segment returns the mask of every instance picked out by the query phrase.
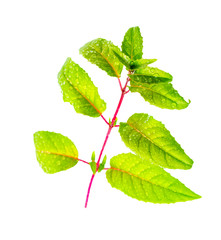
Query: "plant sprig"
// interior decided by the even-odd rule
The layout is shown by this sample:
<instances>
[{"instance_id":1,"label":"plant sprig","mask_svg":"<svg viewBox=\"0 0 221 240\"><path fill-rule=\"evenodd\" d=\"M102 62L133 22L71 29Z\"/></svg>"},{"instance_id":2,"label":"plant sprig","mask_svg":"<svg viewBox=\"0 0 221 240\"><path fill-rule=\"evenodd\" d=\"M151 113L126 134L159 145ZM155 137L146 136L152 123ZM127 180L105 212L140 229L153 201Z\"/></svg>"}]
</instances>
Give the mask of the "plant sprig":
<instances>
[{"instance_id":1,"label":"plant sprig","mask_svg":"<svg viewBox=\"0 0 221 240\"><path fill-rule=\"evenodd\" d=\"M74 108L76 112L92 117L101 117L108 126L107 132L101 149L97 159L93 151L90 162L78 158L78 152L73 142L68 138L58 133L43 131L35 132L34 139L37 159L42 168L45 172L50 174L65 170L75 166L79 161L84 163L91 167L92 174L88 189L85 204L85 208L87 206L91 188L95 175L99 172L106 170L106 177L111 186L120 190L131 197L145 202L160 203L171 203L188 201L200 198L200 196L189 189L177 179L173 177L162 168L177 169L182 169L186 170L192 167L193 161L184 151L174 138L162 123L145 113L136 113L131 116L126 123L122 122L118 125L117 120L117 116L126 94L130 92L138 92L147 101L151 104L161 108L179 110L188 107L190 101L186 102L173 87L171 83L173 75L154 67L148 66L157 59L143 59L143 39L141 35L139 27L132 27L126 33L123 40L121 50L111 42L101 38L96 39L89 42L80 49L80 53L89 61L105 71L109 76L117 78L121 92L120 98L117 106L112 118L107 121L103 114L106 109L106 102L100 98L98 90L85 70L69 58L65 62L58 75L58 81L63 93L63 98L65 102L69 102ZM106 154L101 161L110 133L114 127L119 127L119 133L123 142L135 154L129 153L120 154L111 158L109 168L105 168L107 158ZM124 85L122 83L120 77L124 65L129 73Z\"/></svg>"}]
</instances>

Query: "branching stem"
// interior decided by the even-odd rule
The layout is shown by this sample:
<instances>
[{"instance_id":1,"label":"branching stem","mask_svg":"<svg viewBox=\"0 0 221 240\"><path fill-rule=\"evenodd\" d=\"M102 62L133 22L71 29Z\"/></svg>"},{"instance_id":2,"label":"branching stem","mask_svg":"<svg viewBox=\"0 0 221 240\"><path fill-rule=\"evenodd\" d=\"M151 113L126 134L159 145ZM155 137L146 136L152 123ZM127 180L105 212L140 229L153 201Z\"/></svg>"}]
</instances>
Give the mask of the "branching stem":
<instances>
[{"instance_id":1,"label":"branching stem","mask_svg":"<svg viewBox=\"0 0 221 240\"><path fill-rule=\"evenodd\" d=\"M115 127L114 124L117 117L117 115L122 104L124 97L127 92L126 90L128 82L130 81L130 79L128 76L124 87L122 88L121 82L119 78L118 79L121 89L121 96L115 112L110 125L108 122L109 128L108 126L108 130L101 150L99 156L97 163L96 162L97 166L96 173L98 170L99 166L102 155L108 139L110 134L113 127ZM87 206L89 197L91 188L95 174L92 174L92 176L89 185L86 198L85 205L85 209ZM107 170L108 168L104 169ZM130 72L129 73L130 75Z\"/></svg>"}]
</instances>

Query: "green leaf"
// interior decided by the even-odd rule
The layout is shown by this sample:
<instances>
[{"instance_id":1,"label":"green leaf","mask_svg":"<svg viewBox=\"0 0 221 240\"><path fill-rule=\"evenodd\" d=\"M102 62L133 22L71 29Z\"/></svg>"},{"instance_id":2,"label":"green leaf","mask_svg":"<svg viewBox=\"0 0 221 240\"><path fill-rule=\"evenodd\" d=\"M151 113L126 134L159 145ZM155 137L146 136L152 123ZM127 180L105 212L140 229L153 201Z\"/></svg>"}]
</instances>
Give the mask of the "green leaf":
<instances>
[{"instance_id":1,"label":"green leaf","mask_svg":"<svg viewBox=\"0 0 221 240\"><path fill-rule=\"evenodd\" d=\"M123 68L123 66L113 52L113 50L118 51L120 51L118 47L116 46L111 42L101 38L99 38L89 42L82 47L81 47L79 51L87 60L96 65L103 70L106 71L109 76L120 78L121 73Z\"/></svg>"},{"instance_id":2,"label":"green leaf","mask_svg":"<svg viewBox=\"0 0 221 240\"><path fill-rule=\"evenodd\" d=\"M94 175L96 173L96 169L97 167L96 162L93 161L89 163L92 171Z\"/></svg>"},{"instance_id":3,"label":"green leaf","mask_svg":"<svg viewBox=\"0 0 221 240\"><path fill-rule=\"evenodd\" d=\"M129 29L128 30L125 35L122 44L122 52L128 56L132 60L141 59L143 54L142 50L143 48L143 39L140 32L140 28L138 27L133 27Z\"/></svg>"},{"instance_id":4,"label":"green leaf","mask_svg":"<svg viewBox=\"0 0 221 240\"><path fill-rule=\"evenodd\" d=\"M151 84L164 82L168 82L172 81L172 76L168 73L161 70L157 68L149 67L145 67L147 68L142 68L137 70L131 75L130 76L131 79L137 82L146 83Z\"/></svg>"},{"instance_id":5,"label":"green leaf","mask_svg":"<svg viewBox=\"0 0 221 240\"><path fill-rule=\"evenodd\" d=\"M74 144L69 138L57 133L45 131L39 131L34 134L34 142L36 150L36 156L39 163L43 170L47 173L53 174L54 173L69 169L70 168L76 165L78 161L78 152Z\"/></svg>"},{"instance_id":6,"label":"green leaf","mask_svg":"<svg viewBox=\"0 0 221 240\"><path fill-rule=\"evenodd\" d=\"M130 69L131 67L131 59L126 55L120 51L114 51L113 49L113 51L115 55L122 64L126 66L127 69Z\"/></svg>"},{"instance_id":7,"label":"green leaf","mask_svg":"<svg viewBox=\"0 0 221 240\"><path fill-rule=\"evenodd\" d=\"M131 92L137 92L147 101L151 104L164 109L183 109L187 107L191 103L186 102L183 97L179 95L179 93L173 88L172 84L168 83L154 84L148 84L132 81L130 82L130 86L129 88Z\"/></svg>"},{"instance_id":8,"label":"green leaf","mask_svg":"<svg viewBox=\"0 0 221 240\"><path fill-rule=\"evenodd\" d=\"M111 186L120 190L129 196L138 200L146 202L159 203L168 203L183 202L200 198L200 196L193 192L189 189L177 179L173 177L168 173L160 167L154 165L150 163L144 161L137 156L130 153L126 154L121 154L114 157L110 160L111 168L107 170L106 175L107 179Z\"/></svg>"},{"instance_id":9,"label":"green leaf","mask_svg":"<svg viewBox=\"0 0 221 240\"><path fill-rule=\"evenodd\" d=\"M129 148L142 158L155 164L166 168L175 169L189 169L192 167L193 161L186 155L184 151L174 138L161 122L157 121L152 117L147 114L137 113L130 117L126 123L120 123L119 131L122 139L125 144Z\"/></svg>"},{"instance_id":10,"label":"green leaf","mask_svg":"<svg viewBox=\"0 0 221 240\"><path fill-rule=\"evenodd\" d=\"M138 59L136 60L131 62L130 64L131 64L130 68L131 70L135 69L144 68L148 65L157 61L157 59Z\"/></svg>"},{"instance_id":11,"label":"green leaf","mask_svg":"<svg viewBox=\"0 0 221 240\"><path fill-rule=\"evenodd\" d=\"M58 75L59 83L63 92L63 100L69 103L74 106L76 112L93 117L98 117L105 111L106 107L106 103L100 97L97 89L86 72L77 64L72 61L71 58L67 58L67 59L61 70Z\"/></svg>"}]
</instances>

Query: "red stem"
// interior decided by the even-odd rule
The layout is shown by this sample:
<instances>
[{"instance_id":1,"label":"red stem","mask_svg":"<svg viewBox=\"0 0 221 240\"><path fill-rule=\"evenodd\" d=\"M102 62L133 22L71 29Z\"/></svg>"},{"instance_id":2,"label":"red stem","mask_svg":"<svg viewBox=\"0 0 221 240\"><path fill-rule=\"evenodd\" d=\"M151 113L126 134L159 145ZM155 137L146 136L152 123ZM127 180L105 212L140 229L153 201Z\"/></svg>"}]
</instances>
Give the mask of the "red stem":
<instances>
[{"instance_id":1,"label":"red stem","mask_svg":"<svg viewBox=\"0 0 221 240\"><path fill-rule=\"evenodd\" d=\"M128 77L124 87L122 90L122 92L118 105L113 118L112 121L111 125L113 125L115 121L120 108L124 97L125 95L125 90L130 79L129 77Z\"/></svg>"},{"instance_id":2,"label":"red stem","mask_svg":"<svg viewBox=\"0 0 221 240\"><path fill-rule=\"evenodd\" d=\"M123 90L120 78L118 78L118 81L120 86L121 92Z\"/></svg>"},{"instance_id":3,"label":"red stem","mask_svg":"<svg viewBox=\"0 0 221 240\"><path fill-rule=\"evenodd\" d=\"M86 209L87 207L87 205L90 192L91 187L95 174L93 174L90 181L87 194L86 198L85 207Z\"/></svg>"},{"instance_id":4,"label":"red stem","mask_svg":"<svg viewBox=\"0 0 221 240\"><path fill-rule=\"evenodd\" d=\"M101 113L100 117L101 116L105 122L109 125L109 122L105 119L103 115Z\"/></svg>"},{"instance_id":5,"label":"red stem","mask_svg":"<svg viewBox=\"0 0 221 240\"><path fill-rule=\"evenodd\" d=\"M89 162L79 159L76 160L83 162L87 164L89 164Z\"/></svg>"},{"instance_id":6,"label":"red stem","mask_svg":"<svg viewBox=\"0 0 221 240\"><path fill-rule=\"evenodd\" d=\"M99 166L102 155L103 152L106 145L107 141L112 129L114 126L115 121L120 108L123 100L126 93L126 90L125 92L128 83L130 80L129 76L126 81L125 85L122 89L122 86L119 78L118 80L119 82L121 87L121 91L122 91L120 99L114 115L112 119L111 124L108 123L109 127L103 144L99 157L97 162L97 166L96 173L98 170ZM89 185L88 189L87 194L85 205L85 209L87 207L90 191L95 174L92 174L92 176Z\"/></svg>"},{"instance_id":7,"label":"red stem","mask_svg":"<svg viewBox=\"0 0 221 240\"><path fill-rule=\"evenodd\" d=\"M109 136L112 129L112 126L109 126L108 131L106 135L105 140L102 147L99 157L97 163L97 169L96 172L98 170L99 166L99 165L103 151L107 142Z\"/></svg>"}]
</instances>

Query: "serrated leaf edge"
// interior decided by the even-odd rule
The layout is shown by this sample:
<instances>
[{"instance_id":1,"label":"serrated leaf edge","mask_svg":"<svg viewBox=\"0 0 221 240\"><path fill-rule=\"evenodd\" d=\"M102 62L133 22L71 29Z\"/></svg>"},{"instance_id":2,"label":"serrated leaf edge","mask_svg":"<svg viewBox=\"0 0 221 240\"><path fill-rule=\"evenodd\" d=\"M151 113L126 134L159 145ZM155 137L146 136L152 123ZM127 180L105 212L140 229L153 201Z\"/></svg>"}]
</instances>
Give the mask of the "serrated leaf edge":
<instances>
[{"instance_id":1,"label":"serrated leaf edge","mask_svg":"<svg viewBox=\"0 0 221 240\"><path fill-rule=\"evenodd\" d=\"M183 164L185 164L191 167L189 168L193 167L191 166L193 165L182 161L176 157L171 154L167 152L155 143L140 131L132 125L127 122L128 125L140 134L154 145L160 149L167 154L174 158L178 161L182 163ZM169 165L167 162L168 166L169 166Z\"/></svg>"},{"instance_id":2,"label":"serrated leaf edge","mask_svg":"<svg viewBox=\"0 0 221 240\"><path fill-rule=\"evenodd\" d=\"M138 54L134 55L132 54L133 48L134 50L134 45L129 43L128 43L131 47L131 52L129 57L124 51L123 48L124 48L123 46L126 34L127 34L130 29L135 29L137 28L140 34L141 39L142 41L142 45L141 43L142 47L142 50L143 50L143 38L141 34L140 27L138 26L134 26L136 27L132 27L128 29L124 36L124 38L121 46L122 52L126 55L132 60L133 60L133 58ZM141 58L138 59L142 59L143 53L144 52L142 51ZM132 33L131 35L131 43L132 41ZM137 58L136 60L138 60Z\"/></svg>"},{"instance_id":3,"label":"serrated leaf edge","mask_svg":"<svg viewBox=\"0 0 221 240\"><path fill-rule=\"evenodd\" d=\"M178 103L167 96L163 95L156 91L155 91L152 89L145 86L137 85L133 85L132 81L131 84L129 88L131 87L134 88L132 87L137 88L141 88L145 89L150 90L150 91L160 95L161 96L165 97L166 98L174 103L176 103L176 104ZM185 107L186 109L189 105L191 101L189 99L189 102L186 102L184 98L184 100L188 105ZM150 85L152 85L151 83ZM152 105L154 105L153 103Z\"/></svg>"},{"instance_id":4,"label":"serrated leaf edge","mask_svg":"<svg viewBox=\"0 0 221 240\"><path fill-rule=\"evenodd\" d=\"M136 175L121 169L115 168L110 167L112 168L108 169L108 171L111 170L119 171L125 173L129 175L137 178L143 181L145 181L153 185L155 185L167 190L168 191L170 191L184 196L191 197L191 196L186 194L174 191L170 189L164 187L158 184L151 182L151 181ZM197 198L201 198L201 196L195 193L193 194L195 194L199 197ZM193 197L192 197L194 199L198 199ZM179 181L179 180L175 178L175 179ZM171 176L168 172L167 173ZM128 195L127 193L126 195Z\"/></svg>"},{"instance_id":5,"label":"serrated leaf edge","mask_svg":"<svg viewBox=\"0 0 221 240\"><path fill-rule=\"evenodd\" d=\"M152 77L157 78L155 76L147 75L140 73L136 73L136 69L133 75L136 76L146 76L151 78ZM172 80L172 74L171 76L170 74L171 78L164 77L160 77L164 79L165 80L161 82L163 83L166 82L171 82ZM153 83L151 84L155 84L157 83ZM152 83L147 83L150 84ZM129 74L128 75L129 77Z\"/></svg>"},{"instance_id":6,"label":"serrated leaf edge","mask_svg":"<svg viewBox=\"0 0 221 240\"><path fill-rule=\"evenodd\" d=\"M103 57L105 61L109 64L115 73L117 78L120 78L120 76L116 70L113 66L103 54L97 50L94 46L90 45L91 49L92 48ZM81 50L80 48L80 52L81 54ZM112 41L111 43L113 44Z\"/></svg>"},{"instance_id":7,"label":"serrated leaf edge","mask_svg":"<svg viewBox=\"0 0 221 240\"><path fill-rule=\"evenodd\" d=\"M93 108L101 115L102 115L102 114L92 102L79 91L79 89L75 87L65 74L66 73L63 73L65 77L65 80L68 81L69 84L79 93L80 93L82 97L86 99ZM97 88L96 86L95 88ZM106 106L106 103L105 104Z\"/></svg>"}]
</instances>

